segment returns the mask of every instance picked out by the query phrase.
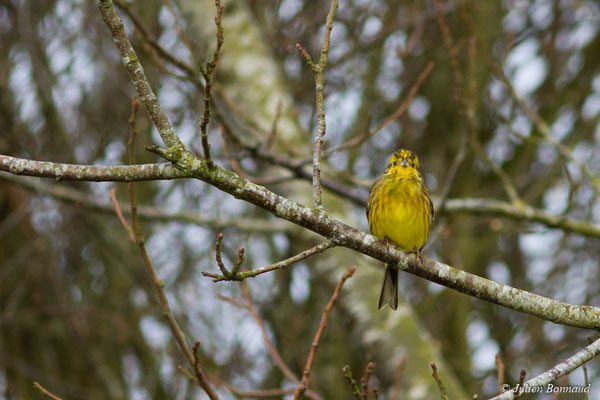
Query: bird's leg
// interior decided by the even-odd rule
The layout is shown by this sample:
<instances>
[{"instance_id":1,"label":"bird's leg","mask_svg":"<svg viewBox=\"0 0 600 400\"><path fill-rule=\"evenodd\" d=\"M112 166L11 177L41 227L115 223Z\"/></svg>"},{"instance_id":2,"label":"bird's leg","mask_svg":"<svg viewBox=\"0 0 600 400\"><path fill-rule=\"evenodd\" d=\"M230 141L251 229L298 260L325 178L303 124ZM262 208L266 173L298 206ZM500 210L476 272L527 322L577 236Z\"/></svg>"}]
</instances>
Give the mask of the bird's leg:
<instances>
[{"instance_id":1,"label":"bird's leg","mask_svg":"<svg viewBox=\"0 0 600 400\"><path fill-rule=\"evenodd\" d=\"M413 249L406 252L409 254L415 254L419 262L419 263L423 263L424 260L423 259L421 252L421 250L417 248L413 248Z\"/></svg>"},{"instance_id":2,"label":"bird's leg","mask_svg":"<svg viewBox=\"0 0 600 400\"><path fill-rule=\"evenodd\" d=\"M386 244L386 245L396 247L398 246L390 239L386 237L383 239ZM386 250L389 257L389 247L386 248Z\"/></svg>"}]
</instances>

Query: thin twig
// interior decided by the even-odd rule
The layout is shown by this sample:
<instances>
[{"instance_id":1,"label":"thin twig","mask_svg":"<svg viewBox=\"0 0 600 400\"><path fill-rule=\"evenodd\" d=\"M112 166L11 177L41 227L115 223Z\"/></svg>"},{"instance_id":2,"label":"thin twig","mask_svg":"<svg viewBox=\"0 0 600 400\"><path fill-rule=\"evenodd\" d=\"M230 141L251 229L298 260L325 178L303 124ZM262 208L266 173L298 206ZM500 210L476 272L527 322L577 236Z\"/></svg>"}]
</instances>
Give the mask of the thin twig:
<instances>
[{"instance_id":1,"label":"thin twig","mask_svg":"<svg viewBox=\"0 0 600 400\"><path fill-rule=\"evenodd\" d=\"M136 121L139 108L139 102L135 96L132 99L132 111L128 121L130 128L130 133L128 143L128 147L129 165L135 165L136 162L135 157L135 142L138 132L137 124ZM141 236L140 228L140 224L138 223L137 202L135 198L134 182L129 182L128 187L130 198L130 209L132 225L132 229L130 233L134 235L134 237L130 238L135 244L135 237ZM117 202L114 191L110 191L113 198L113 202Z\"/></svg>"},{"instance_id":2,"label":"thin twig","mask_svg":"<svg viewBox=\"0 0 600 400\"><path fill-rule=\"evenodd\" d=\"M406 364L406 358L403 357L400 361L400 362L394 373L394 381L391 398L400 398L400 395L402 379L404 373L404 369Z\"/></svg>"},{"instance_id":3,"label":"thin twig","mask_svg":"<svg viewBox=\"0 0 600 400\"><path fill-rule=\"evenodd\" d=\"M246 282L242 282L241 286L242 290L242 294L246 302L246 307L259 327L266 347L274 362L286 378L295 384L299 384L299 379L284 362L281 356L273 343L270 339L267 331L265 322L260 315L255 307L249 286Z\"/></svg>"},{"instance_id":4,"label":"thin twig","mask_svg":"<svg viewBox=\"0 0 600 400\"><path fill-rule=\"evenodd\" d=\"M300 382L298 378L285 363L282 358L277 349L269 337L265 322L260 315L254 304L248 283L244 281L241 283L242 293L245 301L244 302L228 297L220 295L216 295L219 299L227 302L235 306L248 310L260 329L264 343L275 364L280 370L286 378L296 385ZM313 399L320 399L320 396L316 392L308 391L304 394ZM292 389L288 394L294 393L296 389ZM229 388L227 384L223 383L219 383L225 386ZM237 392L232 390L232 392L237 393Z\"/></svg>"},{"instance_id":5,"label":"thin twig","mask_svg":"<svg viewBox=\"0 0 600 400\"><path fill-rule=\"evenodd\" d=\"M34 388L35 388L40 391L43 395L54 400L63 400L62 398L56 395L55 395L46 389L40 384L36 381L34 381L33 384Z\"/></svg>"},{"instance_id":6,"label":"thin twig","mask_svg":"<svg viewBox=\"0 0 600 400\"><path fill-rule=\"evenodd\" d=\"M221 251L221 243L224 237L222 233L219 233L216 240L215 245L215 259L219 268L223 274L227 276L228 272L222 260Z\"/></svg>"},{"instance_id":7,"label":"thin twig","mask_svg":"<svg viewBox=\"0 0 600 400\"><path fill-rule=\"evenodd\" d=\"M141 19L124 0L112 0L116 5L126 13L133 23L138 32L139 32L144 40L159 56L183 71L189 74L195 74L194 68L190 65L174 57L172 53L161 46L149 30L144 24Z\"/></svg>"},{"instance_id":8,"label":"thin twig","mask_svg":"<svg viewBox=\"0 0 600 400\"><path fill-rule=\"evenodd\" d=\"M460 142L459 149L449 169L445 179L444 184L440 192L439 200L438 204L439 204L438 210L436 210L436 218L439 219L441 215L453 185L455 177L459 167L462 163L465 157L469 142L467 132L462 132Z\"/></svg>"},{"instance_id":9,"label":"thin twig","mask_svg":"<svg viewBox=\"0 0 600 400\"><path fill-rule=\"evenodd\" d=\"M564 399L564 398L561 394L561 388L565 386L567 384L568 378L567 376L563 376L558 380L556 385L553 387L558 389L552 395L548 400L555 400Z\"/></svg>"},{"instance_id":10,"label":"thin twig","mask_svg":"<svg viewBox=\"0 0 600 400\"><path fill-rule=\"evenodd\" d=\"M238 257L234 263L231 271L228 271L223 262L221 252L222 252L221 245L223 239L223 235L221 232L217 237L215 244L215 257L217 264L223 275L219 276L220 275L210 274L203 272L204 275L214 277L216 282L218 277L222 277L222 280L244 280L238 276L241 274L239 272L241 265L244 260L244 256L245 248L240 248L238 252Z\"/></svg>"},{"instance_id":11,"label":"thin twig","mask_svg":"<svg viewBox=\"0 0 600 400\"><path fill-rule=\"evenodd\" d=\"M223 124L218 124L218 128L221 138L222 143L223 153L228 160L233 170L239 175L247 179L250 179L249 175L242 169L236 157L232 156L229 150L229 145L228 145Z\"/></svg>"},{"instance_id":12,"label":"thin twig","mask_svg":"<svg viewBox=\"0 0 600 400\"><path fill-rule=\"evenodd\" d=\"M276 135L277 135L277 129L280 118L282 114L282 103L278 102L275 115L272 123L271 128L266 138L265 143L266 148L268 149L272 147L274 143Z\"/></svg>"},{"instance_id":13,"label":"thin twig","mask_svg":"<svg viewBox=\"0 0 600 400\"><path fill-rule=\"evenodd\" d=\"M450 30L445 21L442 0L435 0L435 5L437 13L437 19L445 45L450 55L450 60L454 76L455 84L455 100L461 100L461 92L463 77L458 60L458 48L454 43Z\"/></svg>"},{"instance_id":14,"label":"thin twig","mask_svg":"<svg viewBox=\"0 0 600 400\"><path fill-rule=\"evenodd\" d=\"M239 300L226 296L219 294L217 294L217 298L220 300L227 302L233 305L241 308L248 309L248 305L245 303Z\"/></svg>"},{"instance_id":15,"label":"thin twig","mask_svg":"<svg viewBox=\"0 0 600 400\"><path fill-rule=\"evenodd\" d=\"M479 157L490 169L500 180L501 183L504 190L513 204L518 204L522 203L519 197L515 186L510 177L507 173L502 170L501 166L489 157L483 147L479 142L476 137L472 137L472 146L475 150Z\"/></svg>"},{"instance_id":16,"label":"thin twig","mask_svg":"<svg viewBox=\"0 0 600 400\"><path fill-rule=\"evenodd\" d=\"M143 237L141 235L135 238L135 242L139 250L145 266L152 277L162 311L163 316L164 315L180 349L183 353L191 366L196 366L196 360L194 354L190 348L184 333L179 326L172 312L166 295L163 288L164 284L157 275L146 249ZM199 384L205 391L211 399L216 400L218 397L204 376L200 372L197 376ZM134 224L132 220L133 229L136 233L137 220ZM118 202L115 202L115 210L120 208Z\"/></svg>"},{"instance_id":17,"label":"thin twig","mask_svg":"<svg viewBox=\"0 0 600 400\"><path fill-rule=\"evenodd\" d=\"M469 136L474 137L477 129L475 116L477 103L476 94L476 59L475 48L476 42L474 37L470 39L469 54L469 67L467 96L462 103L461 109L465 115L471 134L470 136L465 129L461 130L461 136L459 145L459 149L445 179L443 188L440 193L439 208L440 212L435 216L439 219L443 213L445 203L450 193L458 169L465 157L469 142ZM445 26L443 15L441 12L441 5L437 1L438 20L441 26ZM457 79L457 75L460 76L460 70L455 75L455 88L457 94L460 90L459 85L461 78ZM452 41L451 38L446 41Z\"/></svg>"},{"instance_id":18,"label":"thin twig","mask_svg":"<svg viewBox=\"0 0 600 400\"><path fill-rule=\"evenodd\" d=\"M347 364L346 366L344 366L342 370L343 376L347 382L354 396L357 400L361 400L361 392L357 383L354 379L351 372L350 368Z\"/></svg>"},{"instance_id":19,"label":"thin twig","mask_svg":"<svg viewBox=\"0 0 600 400\"><path fill-rule=\"evenodd\" d=\"M369 394L369 388L370 378L375 367L375 363L371 362L369 362L365 370L365 374L363 378L361 379L361 383L363 390L361 396L361 400L368 400Z\"/></svg>"},{"instance_id":20,"label":"thin twig","mask_svg":"<svg viewBox=\"0 0 600 400\"><path fill-rule=\"evenodd\" d=\"M590 383L589 381L587 367L587 363L583 363L584 380L584 384L586 388L590 387ZM593 340L591 336L588 336L588 340L589 344L593 344ZM586 391L585 396L586 400L589 400L589 393L587 392Z\"/></svg>"},{"instance_id":21,"label":"thin twig","mask_svg":"<svg viewBox=\"0 0 600 400\"><path fill-rule=\"evenodd\" d=\"M238 280L241 281L248 278L252 278L264 273L270 272L271 271L284 269L296 263L328 249L337 246L335 241L328 240L318 245L304 251L292 257L264 267L252 270L239 272L234 275L228 272L221 275L219 275L207 272L202 272L202 275L208 277L213 278L214 282L234 280Z\"/></svg>"},{"instance_id":22,"label":"thin twig","mask_svg":"<svg viewBox=\"0 0 600 400\"><path fill-rule=\"evenodd\" d=\"M500 394L504 393L504 384L505 380L504 373L505 373L504 368L504 364L502 360L501 353L497 351L495 358L495 365L496 365L498 381L499 393Z\"/></svg>"},{"instance_id":23,"label":"thin twig","mask_svg":"<svg viewBox=\"0 0 600 400\"><path fill-rule=\"evenodd\" d=\"M584 377L584 384L586 388L590 387L590 385L588 375L587 366L585 362L582 367L583 367ZM588 393L586 390L585 395L586 400L589 400L589 391Z\"/></svg>"},{"instance_id":24,"label":"thin twig","mask_svg":"<svg viewBox=\"0 0 600 400\"><path fill-rule=\"evenodd\" d=\"M228 159L232 168L237 174L254 183L262 185L272 185L298 178L295 174L290 174L283 176L261 177L254 177L249 175L241 166L238 161L238 158L231 154L227 140L223 124L219 124L218 127L222 142L223 155ZM272 142L272 139L265 142L265 146L267 149ZM272 132L276 129L276 119L273 123Z\"/></svg>"},{"instance_id":25,"label":"thin twig","mask_svg":"<svg viewBox=\"0 0 600 400\"><path fill-rule=\"evenodd\" d=\"M316 72L317 65L315 65L313 61L311 56L308 53L304 47L302 47L298 42L296 45L297 50L302 54L303 58L304 57L307 64L315 74Z\"/></svg>"},{"instance_id":26,"label":"thin twig","mask_svg":"<svg viewBox=\"0 0 600 400\"><path fill-rule=\"evenodd\" d=\"M294 395L294 400L298 400L307 389L311 370L315 359L316 350L326 325L329 314L334 304L338 297L343 285L347 279L351 277L355 271L355 267L350 267L341 279L336 287L332 296L324 310L317 332L313 340L310 352L304 370L302 378Z\"/></svg>"},{"instance_id":27,"label":"thin twig","mask_svg":"<svg viewBox=\"0 0 600 400\"><path fill-rule=\"evenodd\" d=\"M234 276L238 275L242 262L243 264L245 250L242 246L238 251L238 255L236 260L230 273L233 277Z\"/></svg>"},{"instance_id":28,"label":"thin twig","mask_svg":"<svg viewBox=\"0 0 600 400\"><path fill-rule=\"evenodd\" d=\"M431 361L430 366L432 370L432 376L436 382L438 386L442 400L449 400L444 383L443 382L440 378L437 373L437 367L435 363Z\"/></svg>"},{"instance_id":29,"label":"thin twig","mask_svg":"<svg viewBox=\"0 0 600 400\"><path fill-rule=\"evenodd\" d=\"M324 137L326 133L326 128L324 102L324 72L326 68L330 43L330 36L333 26L333 19L339 4L339 0L332 0L330 9L326 19L325 34L321 51L321 55L318 64L314 64L310 56L299 43L296 47L304 57L307 63L313 72L315 77L317 120L317 131L315 137L313 156L313 205L318 209L322 209L322 191L320 179L321 171L320 166L321 154Z\"/></svg>"},{"instance_id":30,"label":"thin twig","mask_svg":"<svg viewBox=\"0 0 600 400\"><path fill-rule=\"evenodd\" d=\"M263 160L275 165L278 165L285 168L294 173L297 177L312 181L312 171L310 172L303 168L302 160L299 162L276 153L267 151L262 148L250 148L252 155L258 159ZM340 195L344 198L353 202L358 205L365 205L369 195L364 191L349 187L333 180L322 180L321 182L322 186L332 192Z\"/></svg>"},{"instance_id":31,"label":"thin twig","mask_svg":"<svg viewBox=\"0 0 600 400\"><path fill-rule=\"evenodd\" d=\"M127 232L130 239L133 243L135 240L133 230L129 224L127 222L122 212L120 207L116 207L115 206L114 211L116 211L118 217L121 223ZM111 188L110 193L110 197L113 202L113 204L118 204L116 197L116 190L115 188Z\"/></svg>"},{"instance_id":32,"label":"thin twig","mask_svg":"<svg viewBox=\"0 0 600 400\"><path fill-rule=\"evenodd\" d=\"M201 132L201 140L205 159L209 168L213 168L214 164L210 154L210 145L208 141L208 134L207 129L211 114L212 90L212 83L215 69L219 59L219 54L224 41L224 37L222 23L222 15L225 7L220 4L220 0L215 0L215 4L217 11L217 15L214 19L217 28L216 35L217 43L212 57L204 66L199 69L205 81L204 90L204 109L202 118L199 125Z\"/></svg>"},{"instance_id":33,"label":"thin twig","mask_svg":"<svg viewBox=\"0 0 600 400\"><path fill-rule=\"evenodd\" d=\"M223 124L219 124L219 132L221 135L221 142L223 145L223 155L228 159L231 166L235 173L246 179L259 185L273 185L291 180L297 178L295 174L290 174L282 176L257 177L251 176L244 170L238 161L239 157L235 157L229 150L229 145L225 133L225 128ZM278 116L276 114L271 131L269 135L274 134L276 128ZM264 144L267 150L273 142L273 138L268 139Z\"/></svg>"},{"instance_id":34,"label":"thin twig","mask_svg":"<svg viewBox=\"0 0 600 400\"><path fill-rule=\"evenodd\" d=\"M589 180L596 193L600 192L600 177L592 172L585 163L582 162L575 156L570 148L554 138L550 127L532 107L528 105L526 101L519 95L501 66L489 59L492 69L509 90L511 96L520 106L528 117L536 127L543 140L555 147L560 154L569 161L574 163Z\"/></svg>"},{"instance_id":35,"label":"thin twig","mask_svg":"<svg viewBox=\"0 0 600 400\"><path fill-rule=\"evenodd\" d=\"M287 395L293 394L295 390L294 388L286 389L271 389L249 390L243 390L235 387L221 380L214 376L209 375L209 379L216 384L223 386L233 394L240 397L245 398L260 398L264 397L269 398L282 398ZM315 400L322 400L320 396L313 392L307 392L306 395Z\"/></svg>"},{"instance_id":36,"label":"thin twig","mask_svg":"<svg viewBox=\"0 0 600 400\"><path fill-rule=\"evenodd\" d=\"M190 53L194 58L199 59L199 56L195 53L197 52L197 48L189 37L185 33L183 26L181 14L180 14L179 10L172 0L162 0L169 10L173 17L175 24L175 29L176 27L178 37L180 40L186 47Z\"/></svg>"},{"instance_id":37,"label":"thin twig","mask_svg":"<svg viewBox=\"0 0 600 400\"><path fill-rule=\"evenodd\" d=\"M519 381L517 385L517 389L515 394L514 399L519 399L523 393L526 393L524 386L524 383L526 375L526 371L525 369L521 369L519 377Z\"/></svg>"},{"instance_id":38,"label":"thin twig","mask_svg":"<svg viewBox=\"0 0 600 400\"><path fill-rule=\"evenodd\" d=\"M351 139L335 148L326 150L321 153L323 158L328 157L337 152L358 146L368 139L375 135L392 122L404 114L409 107L417 93L420 87L431 72L435 64L433 62L429 62L423 71L419 75L417 79L410 89L406 97L392 114L376 127L365 134ZM307 158L300 161L303 164L311 161L313 158Z\"/></svg>"}]
</instances>

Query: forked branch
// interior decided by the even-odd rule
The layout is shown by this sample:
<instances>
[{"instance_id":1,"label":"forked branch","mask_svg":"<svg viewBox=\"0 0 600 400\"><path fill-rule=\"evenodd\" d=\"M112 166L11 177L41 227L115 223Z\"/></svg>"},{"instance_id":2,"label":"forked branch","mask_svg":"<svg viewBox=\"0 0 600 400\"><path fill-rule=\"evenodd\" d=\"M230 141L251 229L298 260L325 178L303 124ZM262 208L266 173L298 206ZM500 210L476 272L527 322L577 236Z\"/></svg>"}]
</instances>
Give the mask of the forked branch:
<instances>
[{"instance_id":1,"label":"forked branch","mask_svg":"<svg viewBox=\"0 0 600 400\"><path fill-rule=\"evenodd\" d=\"M222 239L222 234L220 234L217 241L217 263L223 275L214 274L205 271L201 272L204 276L212 278L214 282L225 281L230 281L234 280L241 281L248 278L252 278L265 273L286 268L293 265L298 262L336 246L335 240L328 240L318 245L304 251L292 257L264 267L246 271L239 271L239 266L234 274L234 270L228 272L220 259L220 241L219 237ZM243 248L240 249L242 255L243 257Z\"/></svg>"}]
</instances>

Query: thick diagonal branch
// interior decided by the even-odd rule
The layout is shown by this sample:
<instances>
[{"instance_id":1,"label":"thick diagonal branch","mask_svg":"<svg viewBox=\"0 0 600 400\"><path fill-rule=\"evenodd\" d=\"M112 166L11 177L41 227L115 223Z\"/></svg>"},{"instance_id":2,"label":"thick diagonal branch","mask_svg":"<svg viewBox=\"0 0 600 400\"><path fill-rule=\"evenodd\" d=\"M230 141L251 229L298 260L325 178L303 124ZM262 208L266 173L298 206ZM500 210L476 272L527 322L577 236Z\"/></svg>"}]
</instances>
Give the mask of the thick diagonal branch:
<instances>
[{"instance_id":1,"label":"thick diagonal branch","mask_svg":"<svg viewBox=\"0 0 600 400\"><path fill-rule=\"evenodd\" d=\"M105 23L108 27L119 52L122 61L136 90L137 96L145 107L153 123L156 127L163 141L167 147L175 147L186 148L180 140L176 134L167 116L161 107L155 94L149 84L143 68L138 59L138 57L126 33L123 22L117 14L111 0L98 0L99 8Z\"/></svg>"},{"instance_id":2,"label":"thick diagonal branch","mask_svg":"<svg viewBox=\"0 0 600 400\"><path fill-rule=\"evenodd\" d=\"M176 159L184 160L177 165L184 170L179 173L184 176L192 176L216 187L233 196L270 212L274 215L319 234L326 238L335 240L337 245L347 247L372 257L385 263L397 264L399 268L407 272L480 299L488 301L518 311L560 324L590 329L600 328L600 309L588 306L578 306L558 301L488 280L442 263L426 259L421 262L414 256L387 246L384 242L313 209L303 206L244 179L236 174L217 166L209 168L204 161L196 159L190 154L173 154L167 150L152 148L153 151L163 156L173 155ZM448 200L445 207L452 212L462 211L466 212L504 215L529 222L538 222L595 237L600 237L600 228L584 222L552 215L528 206L517 207L504 202L479 199ZM98 170L92 174L82 166L78 166L83 175L78 179L72 174L65 174L76 180L112 180L107 172L102 168L120 168L127 172L127 167L94 167ZM7 156L0 156L0 170L19 174L36 175L33 171L12 171L11 161L18 160ZM58 174L44 173L44 177L63 177L62 168L51 168L50 171ZM158 172L153 179L165 179ZM178 171L176 167L170 166L173 170ZM166 179L172 179L171 174Z\"/></svg>"}]
</instances>

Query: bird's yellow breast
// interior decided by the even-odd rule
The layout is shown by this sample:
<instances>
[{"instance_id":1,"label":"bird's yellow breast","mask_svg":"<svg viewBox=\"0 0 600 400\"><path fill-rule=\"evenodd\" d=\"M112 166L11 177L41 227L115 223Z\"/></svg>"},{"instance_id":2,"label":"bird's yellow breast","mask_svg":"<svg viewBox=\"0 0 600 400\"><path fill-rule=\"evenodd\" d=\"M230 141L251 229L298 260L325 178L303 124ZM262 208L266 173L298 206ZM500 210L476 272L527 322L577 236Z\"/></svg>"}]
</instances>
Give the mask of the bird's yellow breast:
<instances>
[{"instance_id":1,"label":"bird's yellow breast","mask_svg":"<svg viewBox=\"0 0 600 400\"><path fill-rule=\"evenodd\" d=\"M380 238L387 238L391 240L404 250L419 250L424 246L429 234L432 216L430 209L430 200L423 182L401 174L385 174L373 184L369 199L367 216L371 233Z\"/></svg>"}]
</instances>

